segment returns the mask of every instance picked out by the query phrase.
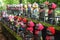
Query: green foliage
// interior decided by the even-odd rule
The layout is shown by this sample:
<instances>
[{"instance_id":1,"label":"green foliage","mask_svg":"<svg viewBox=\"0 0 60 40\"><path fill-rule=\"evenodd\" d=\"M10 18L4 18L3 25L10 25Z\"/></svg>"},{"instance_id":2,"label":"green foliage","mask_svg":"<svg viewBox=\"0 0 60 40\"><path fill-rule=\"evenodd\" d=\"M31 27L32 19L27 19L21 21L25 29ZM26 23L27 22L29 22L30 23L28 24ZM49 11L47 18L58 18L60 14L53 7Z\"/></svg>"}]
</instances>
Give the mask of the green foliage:
<instances>
[{"instance_id":1,"label":"green foliage","mask_svg":"<svg viewBox=\"0 0 60 40\"><path fill-rule=\"evenodd\" d=\"M28 4L28 2L32 3L37 2L39 4L44 2L45 0L24 0L23 3L26 1L27 1Z\"/></svg>"},{"instance_id":2,"label":"green foliage","mask_svg":"<svg viewBox=\"0 0 60 40\"><path fill-rule=\"evenodd\" d=\"M0 9L5 10L6 9L6 5L9 4L19 4L19 0L3 0L4 6L3 4L2 9L0 6Z\"/></svg>"},{"instance_id":3,"label":"green foliage","mask_svg":"<svg viewBox=\"0 0 60 40\"><path fill-rule=\"evenodd\" d=\"M57 3L60 8L60 0L58 0L58 2Z\"/></svg>"},{"instance_id":4,"label":"green foliage","mask_svg":"<svg viewBox=\"0 0 60 40\"><path fill-rule=\"evenodd\" d=\"M51 3L53 2L56 3L59 7L60 5L60 0L47 0Z\"/></svg>"},{"instance_id":5,"label":"green foliage","mask_svg":"<svg viewBox=\"0 0 60 40\"><path fill-rule=\"evenodd\" d=\"M43 3L47 0L22 0L22 3L27 4L28 2L32 3L37 2L39 4ZM19 4L20 2L20 0L3 0L5 4ZM59 7L60 5L60 0L48 0L49 2L53 2L57 4Z\"/></svg>"},{"instance_id":6,"label":"green foliage","mask_svg":"<svg viewBox=\"0 0 60 40\"><path fill-rule=\"evenodd\" d=\"M28 21L32 20L33 22L37 23L41 22L39 23L43 24L45 27L54 26L56 30L60 30L60 26L57 25L53 25L48 23L35 20L28 18L27 19ZM23 17L23 16L22 15L22 17Z\"/></svg>"},{"instance_id":7,"label":"green foliage","mask_svg":"<svg viewBox=\"0 0 60 40\"><path fill-rule=\"evenodd\" d=\"M1 10L4 8L1 6L0 9Z\"/></svg>"},{"instance_id":8,"label":"green foliage","mask_svg":"<svg viewBox=\"0 0 60 40\"><path fill-rule=\"evenodd\" d=\"M0 10L5 10L6 8L4 6L0 6Z\"/></svg>"},{"instance_id":9,"label":"green foliage","mask_svg":"<svg viewBox=\"0 0 60 40\"><path fill-rule=\"evenodd\" d=\"M5 23L4 26L2 22L0 22L1 25L5 28L6 28L6 30L10 33L18 40L22 40L23 39L19 36L9 28L8 27Z\"/></svg>"},{"instance_id":10,"label":"green foliage","mask_svg":"<svg viewBox=\"0 0 60 40\"><path fill-rule=\"evenodd\" d=\"M4 0L4 3L7 4L19 4L19 0Z\"/></svg>"}]
</instances>

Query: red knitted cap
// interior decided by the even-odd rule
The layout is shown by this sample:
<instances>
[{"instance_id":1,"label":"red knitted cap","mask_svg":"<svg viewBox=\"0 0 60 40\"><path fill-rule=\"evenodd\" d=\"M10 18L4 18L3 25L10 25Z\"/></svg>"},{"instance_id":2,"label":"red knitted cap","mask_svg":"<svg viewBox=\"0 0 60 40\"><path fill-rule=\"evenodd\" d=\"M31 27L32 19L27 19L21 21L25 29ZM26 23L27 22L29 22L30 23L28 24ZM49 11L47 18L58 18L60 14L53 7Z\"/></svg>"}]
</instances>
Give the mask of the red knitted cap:
<instances>
[{"instance_id":1,"label":"red knitted cap","mask_svg":"<svg viewBox=\"0 0 60 40\"><path fill-rule=\"evenodd\" d=\"M46 29L49 30L54 36L55 32L55 28L52 26L50 26Z\"/></svg>"}]
</instances>

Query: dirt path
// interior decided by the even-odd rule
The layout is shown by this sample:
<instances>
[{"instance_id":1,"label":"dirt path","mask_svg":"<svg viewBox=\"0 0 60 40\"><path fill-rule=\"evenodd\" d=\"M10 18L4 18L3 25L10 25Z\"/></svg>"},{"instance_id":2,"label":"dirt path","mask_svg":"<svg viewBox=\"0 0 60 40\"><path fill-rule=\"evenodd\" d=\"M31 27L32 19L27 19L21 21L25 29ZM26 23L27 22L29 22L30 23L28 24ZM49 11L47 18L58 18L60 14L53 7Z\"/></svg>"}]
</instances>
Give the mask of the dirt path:
<instances>
[{"instance_id":1,"label":"dirt path","mask_svg":"<svg viewBox=\"0 0 60 40\"><path fill-rule=\"evenodd\" d=\"M5 36L2 34L2 30L0 25L0 40L6 40Z\"/></svg>"}]
</instances>

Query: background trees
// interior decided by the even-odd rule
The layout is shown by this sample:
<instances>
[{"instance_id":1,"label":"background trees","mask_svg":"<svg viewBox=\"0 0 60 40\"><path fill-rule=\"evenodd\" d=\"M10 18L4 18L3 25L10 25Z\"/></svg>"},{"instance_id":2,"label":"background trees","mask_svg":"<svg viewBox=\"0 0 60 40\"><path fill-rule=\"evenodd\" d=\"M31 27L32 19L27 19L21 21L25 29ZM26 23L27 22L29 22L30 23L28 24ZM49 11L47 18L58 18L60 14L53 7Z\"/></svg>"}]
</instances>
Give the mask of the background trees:
<instances>
[{"instance_id":1,"label":"background trees","mask_svg":"<svg viewBox=\"0 0 60 40\"><path fill-rule=\"evenodd\" d=\"M4 8L2 9L4 9L7 4L21 4L19 3L27 4L28 2L32 3L37 2L39 4L44 3L46 1L53 2L57 4L59 8L60 6L60 0L0 0L0 9ZM1 5L2 3L3 5L4 6ZM2 2L1 3L1 1L2 1Z\"/></svg>"},{"instance_id":2,"label":"background trees","mask_svg":"<svg viewBox=\"0 0 60 40\"><path fill-rule=\"evenodd\" d=\"M4 0L3 2L6 4L19 4L19 0Z\"/></svg>"},{"instance_id":3,"label":"background trees","mask_svg":"<svg viewBox=\"0 0 60 40\"><path fill-rule=\"evenodd\" d=\"M3 0L4 4L14 4L25 3L23 4L27 3L26 4L29 2L32 3L37 2L38 4L42 3L46 1L53 2L60 6L60 0Z\"/></svg>"}]
</instances>

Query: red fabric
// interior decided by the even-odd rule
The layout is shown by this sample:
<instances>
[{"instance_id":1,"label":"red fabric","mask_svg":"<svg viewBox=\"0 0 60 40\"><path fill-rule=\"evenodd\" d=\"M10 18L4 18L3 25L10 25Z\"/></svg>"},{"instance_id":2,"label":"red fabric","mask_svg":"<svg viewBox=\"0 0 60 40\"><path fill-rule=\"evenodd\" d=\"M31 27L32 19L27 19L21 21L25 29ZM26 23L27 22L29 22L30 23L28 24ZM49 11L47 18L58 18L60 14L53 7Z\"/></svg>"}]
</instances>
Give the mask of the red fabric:
<instances>
[{"instance_id":1,"label":"red fabric","mask_svg":"<svg viewBox=\"0 0 60 40\"><path fill-rule=\"evenodd\" d=\"M34 25L33 21L30 21L29 23L29 27L34 27Z\"/></svg>"},{"instance_id":2,"label":"red fabric","mask_svg":"<svg viewBox=\"0 0 60 40\"><path fill-rule=\"evenodd\" d=\"M40 31L44 29L44 26L40 23L38 24L37 25L38 29L36 31L35 29L35 34L39 34L39 30Z\"/></svg>"},{"instance_id":3,"label":"red fabric","mask_svg":"<svg viewBox=\"0 0 60 40\"><path fill-rule=\"evenodd\" d=\"M27 30L28 30L32 33L33 32L33 28L32 27L28 27Z\"/></svg>"},{"instance_id":4,"label":"red fabric","mask_svg":"<svg viewBox=\"0 0 60 40\"><path fill-rule=\"evenodd\" d=\"M27 21L26 17L25 19L24 17L23 22L26 23Z\"/></svg>"},{"instance_id":5,"label":"red fabric","mask_svg":"<svg viewBox=\"0 0 60 40\"><path fill-rule=\"evenodd\" d=\"M46 36L46 40L51 40L51 36Z\"/></svg>"},{"instance_id":6,"label":"red fabric","mask_svg":"<svg viewBox=\"0 0 60 40\"><path fill-rule=\"evenodd\" d=\"M35 34L38 35L39 33L39 31L37 30L35 30Z\"/></svg>"},{"instance_id":7,"label":"red fabric","mask_svg":"<svg viewBox=\"0 0 60 40\"><path fill-rule=\"evenodd\" d=\"M20 17L19 16L18 21L22 21L22 17Z\"/></svg>"},{"instance_id":8,"label":"red fabric","mask_svg":"<svg viewBox=\"0 0 60 40\"><path fill-rule=\"evenodd\" d=\"M48 14L51 14L52 12L52 10L48 10Z\"/></svg>"},{"instance_id":9,"label":"red fabric","mask_svg":"<svg viewBox=\"0 0 60 40\"><path fill-rule=\"evenodd\" d=\"M30 20L27 30L29 30L32 34L33 32L34 23L31 21Z\"/></svg>"},{"instance_id":10,"label":"red fabric","mask_svg":"<svg viewBox=\"0 0 60 40\"><path fill-rule=\"evenodd\" d=\"M38 28L40 31L44 29L44 27L40 22L38 25L39 28Z\"/></svg>"},{"instance_id":11,"label":"red fabric","mask_svg":"<svg viewBox=\"0 0 60 40\"><path fill-rule=\"evenodd\" d=\"M18 17L19 16L14 16L14 19L17 19Z\"/></svg>"},{"instance_id":12,"label":"red fabric","mask_svg":"<svg viewBox=\"0 0 60 40\"><path fill-rule=\"evenodd\" d=\"M48 30L54 35L55 34L55 30L54 27L51 26L46 29Z\"/></svg>"},{"instance_id":13,"label":"red fabric","mask_svg":"<svg viewBox=\"0 0 60 40\"><path fill-rule=\"evenodd\" d=\"M56 9L57 5L54 3L52 3L52 8L55 9Z\"/></svg>"}]
</instances>

